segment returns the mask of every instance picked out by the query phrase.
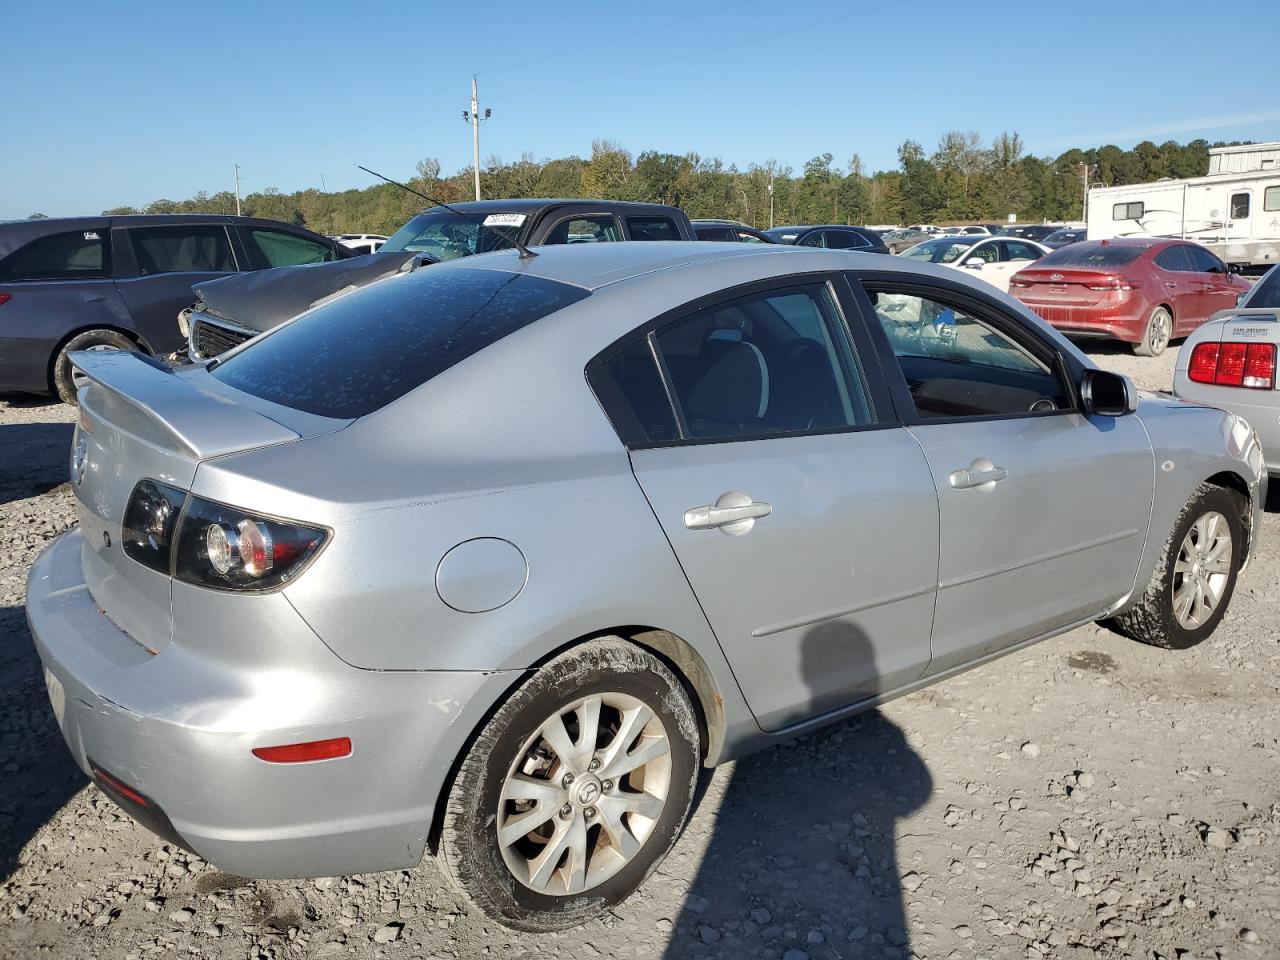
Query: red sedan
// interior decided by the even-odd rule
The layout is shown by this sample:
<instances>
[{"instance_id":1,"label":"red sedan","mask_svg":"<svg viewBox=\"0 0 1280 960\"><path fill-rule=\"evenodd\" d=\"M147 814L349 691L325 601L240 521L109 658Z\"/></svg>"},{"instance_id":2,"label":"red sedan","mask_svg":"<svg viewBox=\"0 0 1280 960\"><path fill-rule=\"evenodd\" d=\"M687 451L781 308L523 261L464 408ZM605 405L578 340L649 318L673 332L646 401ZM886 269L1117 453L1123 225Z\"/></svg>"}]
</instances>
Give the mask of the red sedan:
<instances>
[{"instance_id":1,"label":"red sedan","mask_svg":"<svg viewBox=\"0 0 1280 960\"><path fill-rule=\"evenodd\" d=\"M1145 356L1160 355L1173 338L1185 337L1216 311L1233 307L1250 286L1245 280L1231 273L1220 259L1197 243L1142 237L1080 242L1054 251L1011 277L1010 293L1063 333L1078 338L1101 337L1132 343L1135 353Z\"/></svg>"}]
</instances>

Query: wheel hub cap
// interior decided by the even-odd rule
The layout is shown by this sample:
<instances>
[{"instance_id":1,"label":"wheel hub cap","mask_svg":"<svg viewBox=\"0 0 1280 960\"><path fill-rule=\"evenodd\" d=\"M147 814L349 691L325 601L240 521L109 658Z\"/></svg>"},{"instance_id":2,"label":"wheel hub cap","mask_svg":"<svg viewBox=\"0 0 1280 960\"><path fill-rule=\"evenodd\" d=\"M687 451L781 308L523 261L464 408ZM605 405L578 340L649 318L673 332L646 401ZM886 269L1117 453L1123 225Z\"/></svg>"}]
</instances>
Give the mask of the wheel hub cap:
<instances>
[{"instance_id":1,"label":"wheel hub cap","mask_svg":"<svg viewBox=\"0 0 1280 960\"><path fill-rule=\"evenodd\" d=\"M575 794L575 799L578 805L584 807L590 806L598 801L603 791L600 781L594 777L590 777L579 782Z\"/></svg>"}]
</instances>

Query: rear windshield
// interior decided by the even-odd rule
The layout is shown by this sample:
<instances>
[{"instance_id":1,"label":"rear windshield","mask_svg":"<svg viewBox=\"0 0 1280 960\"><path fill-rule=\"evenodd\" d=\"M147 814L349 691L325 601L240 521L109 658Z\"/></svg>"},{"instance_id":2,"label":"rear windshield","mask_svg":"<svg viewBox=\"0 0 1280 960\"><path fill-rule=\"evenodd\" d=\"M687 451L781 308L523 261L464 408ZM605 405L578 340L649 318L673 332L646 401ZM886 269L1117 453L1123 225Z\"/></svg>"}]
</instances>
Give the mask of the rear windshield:
<instances>
[{"instance_id":1,"label":"rear windshield","mask_svg":"<svg viewBox=\"0 0 1280 960\"><path fill-rule=\"evenodd\" d=\"M1273 267L1256 285L1248 295L1246 301L1241 305L1250 308L1280 308L1280 267Z\"/></svg>"},{"instance_id":2,"label":"rear windshield","mask_svg":"<svg viewBox=\"0 0 1280 960\"><path fill-rule=\"evenodd\" d=\"M1063 266L1089 268L1109 268L1127 265L1133 262L1149 248L1142 246L1131 246L1105 245L1082 242L1064 247L1042 257L1037 263L1037 267Z\"/></svg>"},{"instance_id":3,"label":"rear windshield","mask_svg":"<svg viewBox=\"0 0 1280 960\"><path fill-rule=\"evenodd\" d=\"M212 375L230 386L263 399L320 416L347 419L369 414L507 335L589 295L581 288L532 276L482 269L426 269L405 276L382 281L321 307L266 336L212 368Z\"/></svg>"}]
</instances>

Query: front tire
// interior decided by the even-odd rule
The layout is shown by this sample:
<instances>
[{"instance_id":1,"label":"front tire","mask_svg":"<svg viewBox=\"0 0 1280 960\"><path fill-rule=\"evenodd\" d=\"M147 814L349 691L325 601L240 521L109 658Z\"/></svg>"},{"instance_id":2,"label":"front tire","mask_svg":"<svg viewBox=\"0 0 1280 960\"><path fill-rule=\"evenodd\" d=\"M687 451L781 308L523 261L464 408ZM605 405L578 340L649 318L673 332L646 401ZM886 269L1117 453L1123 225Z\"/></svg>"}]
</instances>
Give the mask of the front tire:
<instances>
[{"instance_id":1,"label":"front tire","mask_svg":"<svg viewBox=\"0 0 1280 960\"><path fill-rule=\"evenodd\" d=\"M92 329L73 336L58 353L54 361L52 373L52 387L63 402L74 406L78 404L77 394L78 384L69 357L70 352L86 350L134 350L138 347L129 337L117 331L109 329Z\"/></svg>"},{"instance_id":2,"label":"front tire","mask_svg":"<svg viewBox=\"0 0 1280 960\"><path fill-rule=\"evenodd\" d=\"M1151 580L1137 606L1115 618L1115 624L1126 636L1151 645L1169 649L1185 649L1206 640L1223 618L1232 596L1243 555L1244 532L1240 494L1206 483L1199 487L1178 516Z\"/></svg>"},{"instance_id":3,"label":"front tire","mask_svg":"<svg viewBox=\"0 0 1280 960\"><path fill-rule=\"evenodd\" d=\"M570 928L602 913L634 892L667 853L686 821L697 777L700 752L698 722L686 690L669 668L650 653L614 636L585 643L550 661L510 696L480 732L455 776L447 803L439 851L445 872L462 894L493 920L519 930L538 932Z\"/></svg>"},{"instance_id":4,"label":"front tire","mask_svg":"<svg viewBox=\"0 0 1280 960\"><path fill-rule=\"evenodd\" d=\"M1147 323L1142 340L1133 348L1136 355L1150 357L1159 356L1165 351L1171 339L1173 326L1172 315L1165 307L1156 307L1152 312Z\"/></svg>"}]
</instances>

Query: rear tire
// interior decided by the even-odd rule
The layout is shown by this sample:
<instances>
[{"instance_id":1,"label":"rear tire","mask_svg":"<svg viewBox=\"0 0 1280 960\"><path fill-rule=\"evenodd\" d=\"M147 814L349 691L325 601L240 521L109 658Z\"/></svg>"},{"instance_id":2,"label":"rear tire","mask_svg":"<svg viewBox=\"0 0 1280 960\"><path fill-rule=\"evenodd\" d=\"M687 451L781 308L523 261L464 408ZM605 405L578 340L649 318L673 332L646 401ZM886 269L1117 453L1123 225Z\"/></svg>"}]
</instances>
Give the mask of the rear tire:
<instances>
[{"instance_id":1,"label":"rear tire","mask_svg":"<svg viewBox=\"0 0 1280 960\"><path fill-rule=\"evenodd\" d=\"M1112 624L1131 639L1166 649L1185 649L1204 641L1221 621L1231 600L1243 555L1244 535L1241 497L1238 493L1207 483L1197 489L1178 516L1151 579L1137 605L1114 619ZM1198 605L1197 589L1206 602ZM1192 602L1183 610L1189 596Z\"/></svg>"},{"instance_id":2,"label":"rear tire","mask_svg":"<svg viewBox=\"0 0 1280 960\"><path fill-rule=\"evenodd\" d=\"M688 693L673 672L653 655L617 637L605 637L571 649L543 666L502 704L469 749L451 785L441 835L439 860L458 891L492 920L521 931L540 932L569 928L593 918L632 894L666 855L687 819L699 768L699 726Z\"/></svg>"},{"instance_id":3,"label":"rear tire","mask_svg":"<svg viewBox=\"0 0 1280 960\"><path fill-rule=\"evenodd\" d=\"M52 373L52 386L61 400L69 405L78 405L77 387L68 353L84 350L136 350L138 345L127 336L117 331L108 329L92 329L73 336L58 353L54 361Z\"/></svg>"},{"instance_id":4,"label":"rear tire","mask_svg":"<svg viewBox=\"0 0 1280 960\"><path fill-rule=\"evenodd\" d=\"M1161 355L1169 344L1172 334L1173 325L1172 316L1165 307L1156 307L1150 316L1145 329L1142 341L1134 345L1134 353L1139 356L1153 357Z\"/></svg>"}]
</instances>

